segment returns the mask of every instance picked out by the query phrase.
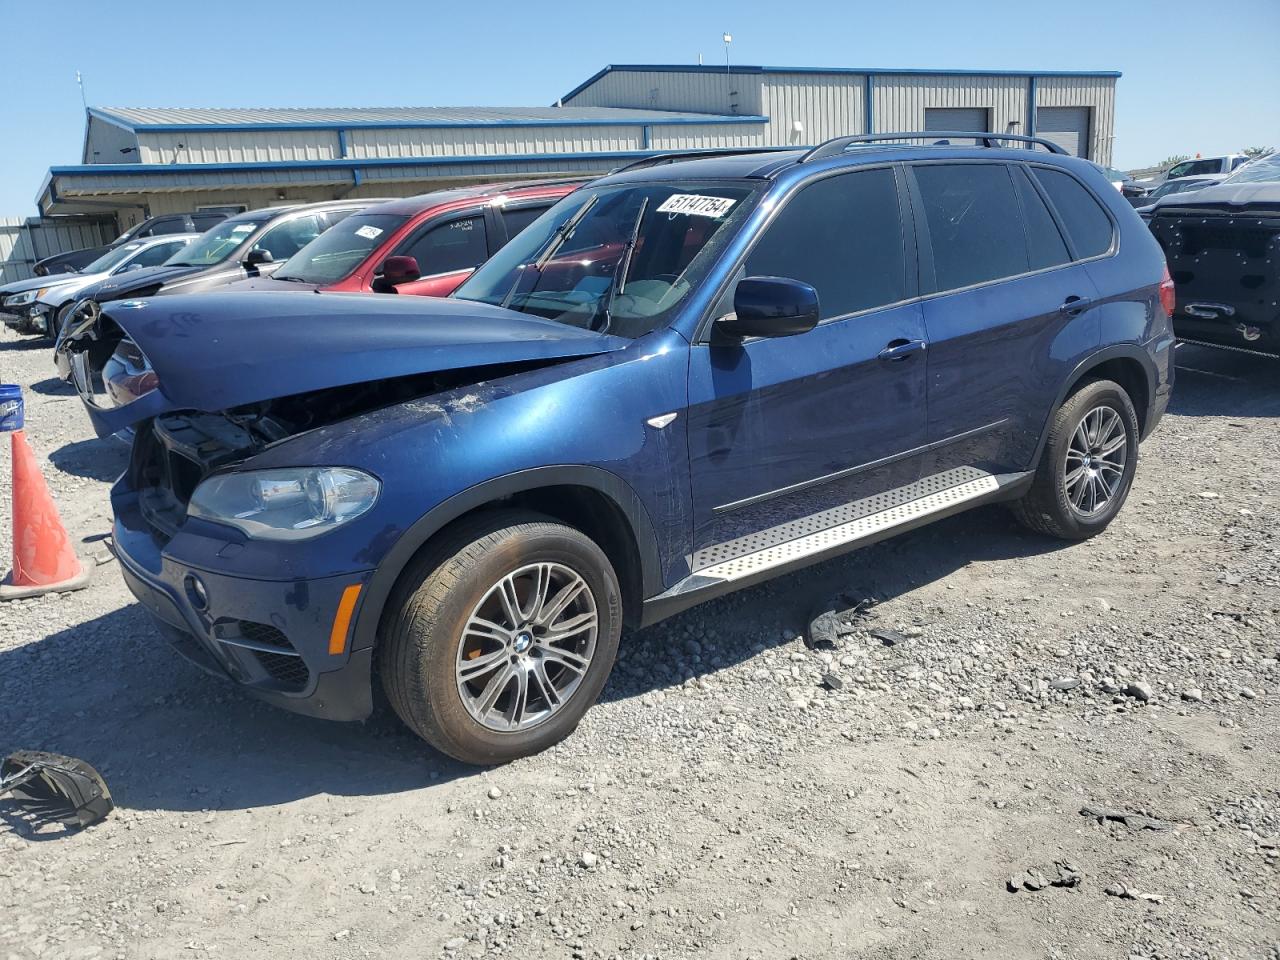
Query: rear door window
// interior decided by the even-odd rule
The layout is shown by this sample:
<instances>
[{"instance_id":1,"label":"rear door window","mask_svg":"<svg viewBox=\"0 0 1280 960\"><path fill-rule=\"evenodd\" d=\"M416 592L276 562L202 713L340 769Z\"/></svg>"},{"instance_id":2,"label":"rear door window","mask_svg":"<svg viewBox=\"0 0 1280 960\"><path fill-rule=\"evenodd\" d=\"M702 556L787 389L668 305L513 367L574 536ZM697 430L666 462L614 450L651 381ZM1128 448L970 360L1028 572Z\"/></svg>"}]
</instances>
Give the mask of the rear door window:
<instances>
[{"instance_id":1,"label":"rear door window","mask_svg":"<svg viewBox=\"0 0 1280 960\"><path fill-rule=\"evenodd\" d=\"M184 247L189 243L189 238L161 243L157 243L144 250L130 262L130 266L146 267L155 266L163 263L176 252Z\"/></svg>"},{"instance_id":2,"label":"rear door window","mask_svg":"<svg viewBox=\"0 0 1280 960\"><path fill-rule=\"evenodd\" d=\"M913 167L918 186L932 248L936 291L951 290L1019 275L1029 271L1030 263L1019 203L1010 173L1003 164L970 163L966 164L927 164Z\"/></svg>"},{"instance_id":3,"label":"rear door window","mask_svg":"<svg viewBox=\"0 0 1280 960\"><path fill-rule=\"evenodd\" d=\"M894 171L884 168L832 176L805 186L783 206L747 257L747 276L780 276L809 283L818 291L821 316L824 320L904 300L907 296L906 270L900 206Z\"/></svg>"},{"instance_id":4,"label":"rear door window","mask_svg":"<svg viewBox=\"0 0 1280 960\"><path fill-rule=\"evenodd\" d=\"M513 238L540 216L550 207L550 203L545 204L527 205L501 210L501 216L506 228L508 239Z\"/></svg>"},{"instance_id":5,"label":"rear door window","mask_svg":"<svg viewBox=\"0 0 1280 960\"><path fill-rule=\"evenodd\" d=\"M488 256L485 222L482 214L448 220L429 227L400 248L396 255L415 257L422 276L427 276L473 268L484 262Z\"/></svg>"},{"instance_id":6,"label":"rear door window","mask_svg":"<svg viewBox=\"0 0 1280 960\"><path fill-rule=\"evenodd\" d=\"M1112 247L1113 229L1112 221L1094 195L1076 179L1067 173L1042 167L1034 167L1035 175L1046 191L1074 246L1077 259L1084 259L1104 254Z\"/></svg>"},{"instance_id":7,"label":"rear door window","mask_svg":"<svg viewBox=\"0 0 1280 960\"><path fill-rule=\"evenodd\" d=\"M1067 246L1060 231L1044 201L1022 169L1013 167L1014 182L1022 212L1031 270L1039 270L1068 263L1071 259Z\"/></svg>"}]
</instances>

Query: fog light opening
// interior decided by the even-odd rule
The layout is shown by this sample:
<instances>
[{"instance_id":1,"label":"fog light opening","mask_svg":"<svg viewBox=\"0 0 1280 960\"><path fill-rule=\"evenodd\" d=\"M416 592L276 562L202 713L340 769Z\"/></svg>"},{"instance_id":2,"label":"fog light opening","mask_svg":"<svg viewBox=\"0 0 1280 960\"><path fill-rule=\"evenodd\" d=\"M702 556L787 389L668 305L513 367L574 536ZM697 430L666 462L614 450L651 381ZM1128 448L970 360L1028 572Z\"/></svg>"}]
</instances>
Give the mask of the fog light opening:
<instances>
[{"instance_id":1,"label":"fog light opening","mask_svg":"<svg viewBox=\"0 0 1280 960\"><path fill-rule=\"evenodd\" d=\"M202 613L208 609L208 598L207 591L202 581L193 574L187 574L184 584L187 596L193 608Z\"/></svg>"}]
</instances>

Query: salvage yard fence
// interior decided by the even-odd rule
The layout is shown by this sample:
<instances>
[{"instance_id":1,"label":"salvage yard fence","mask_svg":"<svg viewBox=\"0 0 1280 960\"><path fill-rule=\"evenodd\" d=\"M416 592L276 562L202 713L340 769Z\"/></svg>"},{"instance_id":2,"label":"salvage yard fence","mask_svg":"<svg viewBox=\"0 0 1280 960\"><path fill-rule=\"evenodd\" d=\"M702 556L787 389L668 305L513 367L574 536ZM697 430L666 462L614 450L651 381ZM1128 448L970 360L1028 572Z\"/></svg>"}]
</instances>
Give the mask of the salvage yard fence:
<instances>
[{"instance_id":1,"label":"salvage yard fence","mask_svg":"<svg viewBox=\"0 0 1280 960\"><path fill-rule=\"evenodd\" d=\"M56 254L110 243L117 235L115 217L77 216L50 218L0 218L0 284L8 283L34 276L33 267L37 261Z\"/></svg>"}]
</instances>

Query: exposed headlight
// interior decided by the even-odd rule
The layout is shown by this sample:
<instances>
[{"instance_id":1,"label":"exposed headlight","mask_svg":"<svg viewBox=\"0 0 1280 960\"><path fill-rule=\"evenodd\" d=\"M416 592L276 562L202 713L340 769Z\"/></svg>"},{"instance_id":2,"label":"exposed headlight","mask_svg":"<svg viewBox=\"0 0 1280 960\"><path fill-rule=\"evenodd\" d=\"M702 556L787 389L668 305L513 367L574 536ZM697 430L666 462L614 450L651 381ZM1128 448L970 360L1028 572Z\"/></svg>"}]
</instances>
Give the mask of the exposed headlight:
<instances>
[{"instance_id":1,"label":"exposed headlight","mask_svg":"<svg viewBox=\"0 0 1280 960\"><path fill-rule=\"evenodd\" d=\"M3 301L3 305L7 307L13 307L25 305L30 303L46 292L49 288L46 287L22 292L7 298Z\"/></svg>"},{"instance_id":2,"label":"exposed headlight","mask_svg":"<svg viewBox=\"0 0 1280 960\"><path fill-rule=\"evenodd\" d=\"M297 540L318 536L366 513L377 502L381 483L374 477L357 469L342 467L317 467L248 471L217 475L207 478L196 488L187 508L188 515L231 525L253 538L271 540Z\"/></svg>"}]
</instances>

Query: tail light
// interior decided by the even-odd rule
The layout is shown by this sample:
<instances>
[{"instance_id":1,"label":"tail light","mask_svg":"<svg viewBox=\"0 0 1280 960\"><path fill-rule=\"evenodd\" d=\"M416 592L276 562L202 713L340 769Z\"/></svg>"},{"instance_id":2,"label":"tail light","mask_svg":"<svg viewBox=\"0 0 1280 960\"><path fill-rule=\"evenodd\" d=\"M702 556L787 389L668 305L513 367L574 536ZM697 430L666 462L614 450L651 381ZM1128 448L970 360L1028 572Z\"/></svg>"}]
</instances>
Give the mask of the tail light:
<instances>
[{"instance_id":1,"label":"tail light","mask_svg":"<svg viewBox=\"0 0 1280 960\"><path fill-rule=\"evenodd\" d=\"M1176 307L1175 286L1166 263L1163 269L1163 274L1159 286L1159 298L1162 307L1167 316L1172 317Z\"/></svg>"}]
</instances>

